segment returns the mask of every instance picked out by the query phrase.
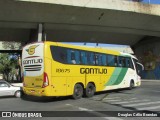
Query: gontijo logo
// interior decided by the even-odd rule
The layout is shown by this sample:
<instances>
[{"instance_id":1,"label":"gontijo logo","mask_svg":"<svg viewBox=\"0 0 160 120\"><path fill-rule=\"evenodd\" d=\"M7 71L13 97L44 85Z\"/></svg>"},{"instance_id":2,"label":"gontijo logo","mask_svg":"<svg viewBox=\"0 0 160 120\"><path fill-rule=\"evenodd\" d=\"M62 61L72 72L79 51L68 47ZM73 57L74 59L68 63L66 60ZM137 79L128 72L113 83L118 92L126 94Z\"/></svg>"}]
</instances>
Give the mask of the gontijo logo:
<instances>
[{"instance_id":1,"label":"gontijo logo","mask_svg":"<svg viewBox=\"0 0 160 120\"><path fill-rule=\"evenodd\" d=\"M34 46L30 46L28 50L27 48L26 51L27 51L29 55L33 55L35 52L35 48L39 46L40 45L32 45Z\"/></svg>"}]
</instances>

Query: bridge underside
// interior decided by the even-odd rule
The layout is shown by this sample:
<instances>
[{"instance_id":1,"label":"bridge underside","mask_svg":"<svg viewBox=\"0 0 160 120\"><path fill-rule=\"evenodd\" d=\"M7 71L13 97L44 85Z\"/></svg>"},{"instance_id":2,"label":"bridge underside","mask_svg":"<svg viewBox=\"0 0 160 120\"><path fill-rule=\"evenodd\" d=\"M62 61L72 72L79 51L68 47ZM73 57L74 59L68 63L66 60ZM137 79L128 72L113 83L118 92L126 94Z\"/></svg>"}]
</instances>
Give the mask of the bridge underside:
<instances>
[{"instance_id":1,"label":"bridge underside","mask_svg":"<svg viewBox=\"0 0 160 120\"><path fill-rule=\"evenodd\" d=\"M64 1L52 0L15 0L17 1L9 0L0 0L0 41L15 41L20 42L24 45L25 44L33 41L37 41L38 37L38 25L41 24L43 25L43 32L46 36L46 40L52 41L67 42L82 42L103 43L120 44L131 45L134 49L136 54L141 61L145 64L149 64L150 62L154 62L154 67L148 73L147 69L143 76L145 78L160 79L159 72L160 67L158 63L160 62L159 56L160 47L159 49L160 37L160 5L148 5L124 1L116 0L93 0L89 1L81 0L74 2L71 0ZM152 59L146 63L146 56L150 57L149 53L152 53Z\"/></svg>"},{"instance_id":2,"label":"bridge underside","mask_svg":"<svg viewBox=\"0 0 160 120\"><path fill-rule=\"evenodd\" d=\"M127 1L122 2L107 0L115 9L107 8L109 6L105 6L100 8L97 7L101 6L105 3L98 1L99 5L92 5L93 3L88 4L84 7L81 3L80 6L74 6L78 4L72 6L63 4L52 3L34 2L25 2L21 0L14 1L10 0L0 0L0 41L20 41L24 43L32 41L37 40L37 32L38 24L42 22L44 30L43 32L46 33L47 39L52 41L75 42L90 42L107 43L122 44L133 45L142 39L147 36L160 36L160 27L157 25L160 24L160 17L156 15L150 15L153 8L159 8L156 6L141 5L130 2L125 2ZM123 10L118 9L121 7L123 8L125 5L130 6ZM146 7L150 8L149 9L148 13L146 13ZM92 2L97 2L97 0L93 0ZM134 11L130 11L134 8Z\"/></svg>"}]
</instances>

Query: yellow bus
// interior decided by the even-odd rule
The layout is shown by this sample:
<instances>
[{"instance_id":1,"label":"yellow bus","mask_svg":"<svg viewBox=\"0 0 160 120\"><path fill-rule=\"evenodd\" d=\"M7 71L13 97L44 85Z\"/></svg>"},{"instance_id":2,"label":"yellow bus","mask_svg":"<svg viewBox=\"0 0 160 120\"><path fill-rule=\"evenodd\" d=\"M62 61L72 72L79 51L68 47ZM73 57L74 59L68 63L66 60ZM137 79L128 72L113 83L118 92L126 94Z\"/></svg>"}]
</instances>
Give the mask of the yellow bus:
<instances>
[{"instance_id":1,"label":"yellow bus","mask_svg":"<svg viewBox=\"0 0 160 120\"><path fill-rule=\"evenodd\" d=\"M81 46L77 46L55 42L44 41L46 42L42 42L32 43L27 45L23 48L22 55L22 60L23 82L23 89L24 93L28 95L39 96L68 96L72 95L74 99L79 99L84 95L87 97L92 97L95 92L123 88L132 88L141 85L141 82L139 73L143 66L138 62L137 58L132 55L115 51L99 48L92 48Z\"/></svg>"}]
</instances>

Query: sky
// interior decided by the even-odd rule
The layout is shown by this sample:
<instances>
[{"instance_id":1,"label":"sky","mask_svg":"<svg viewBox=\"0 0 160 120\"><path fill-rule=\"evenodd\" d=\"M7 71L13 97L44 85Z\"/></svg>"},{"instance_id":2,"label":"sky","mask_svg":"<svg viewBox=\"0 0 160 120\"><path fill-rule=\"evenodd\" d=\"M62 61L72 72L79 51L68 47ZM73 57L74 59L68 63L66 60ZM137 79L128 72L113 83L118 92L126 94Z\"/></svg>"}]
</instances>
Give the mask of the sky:
<instances>
[{"instance_id":1,"label":"sky","mask_svg":"<svg viewBox=\"0 0 160 120\"><path fill-rule=\"evenodd\" d=\"M160 0L144 0L141 2L147 3L156 4L160 4Z\"/></svg>"},{"instance_id":2,"label":"sky","mask_svg":"<svg viewBox=\"0 0 160 120\"><path fill-rule=\"evenodd\" d=\"M62 43L76 45L85 46L96 46L96 43L87 43L84 45L84 43L80 42L75 42L77 43L71 42L64 42ZM107 47L105 46L110 47L127 47L129 45L124 45L110 44L106 44L98 43L98 47Z\"/></svg>"}]
</instances>

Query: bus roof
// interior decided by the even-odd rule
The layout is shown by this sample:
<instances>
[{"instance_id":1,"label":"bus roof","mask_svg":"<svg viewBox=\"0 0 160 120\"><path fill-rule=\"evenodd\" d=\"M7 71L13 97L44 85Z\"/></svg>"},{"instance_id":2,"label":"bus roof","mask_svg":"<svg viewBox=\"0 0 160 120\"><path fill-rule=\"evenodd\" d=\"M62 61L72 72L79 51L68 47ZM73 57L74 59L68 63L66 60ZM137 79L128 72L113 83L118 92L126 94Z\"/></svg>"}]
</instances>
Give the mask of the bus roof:
<instances>
[{"instance_id":1,"label":"bus roof","mask_svg":"<svg viewBox=\"0 0 160 120\"><path fill-rule=\"evenodd\" d=\"M81 46L69 44L65 44L60 42L44 41L42 43L44 42L44 44L52 45L64 47L71 48L79 50L93 51L96 52L104 53L116 55L128 57L133 57L131 58L137 59L135 56L128 53L125 53L113 50L106 49L97 47L93 47ZM34 43L29 43L31 44L35 44L40 42L32 42ZM28 43L27 45L29 45Z\"/></svg>"},{"instance_id":2,"label":"bus roof","mask_svg":"<svg viewBox=\"0 0 160 120\"><path fill-rule=\"evenodd\" d=\"M79 50L93 51L96 52L105 53L117 55L118 55L122 54L118 51L111 50L102 48L91 47L83 46L79 46L68 44L66 44L58 42L52 42L46 41L45 43L50 45L54 45L64 47L71 48Z\"/></svg>"},{"instance_id":3,"label":"bus roof","mask_svg":"<svg viewBox=\"0 0 160 120\"><path fill-rule=\"evenodd\" d=\"M124 56L128 56L137 60L136 56L132 55L133 54L125 53L121 52L121 55Z\"/></svg>"}]
</instances>

